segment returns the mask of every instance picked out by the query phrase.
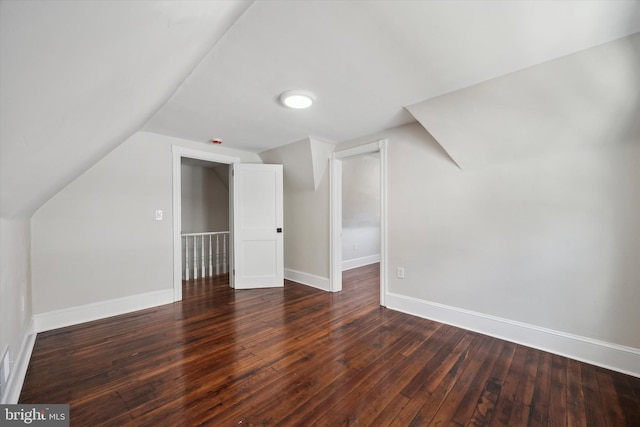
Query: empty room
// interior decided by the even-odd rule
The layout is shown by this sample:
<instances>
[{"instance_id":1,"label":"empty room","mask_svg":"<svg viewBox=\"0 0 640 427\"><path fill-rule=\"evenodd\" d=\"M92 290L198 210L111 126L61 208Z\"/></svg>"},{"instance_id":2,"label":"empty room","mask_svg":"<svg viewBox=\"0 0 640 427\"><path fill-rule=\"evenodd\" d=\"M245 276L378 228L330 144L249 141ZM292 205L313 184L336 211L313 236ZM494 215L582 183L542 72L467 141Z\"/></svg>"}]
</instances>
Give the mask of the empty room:
<instances>
[{"instance_id":1,"label":"empty room","mask_svg":"<svg viewBox=\"0 0 640 427\"><path fill-rule=\"evenodd\" d=\"M247 0L155 1L0 0L0 383L2 423L26 421L27 414L48 413L67 425L191 425L536 426L549 425L640 426L640 5L640 0L537 1Z\"/></svg>"}]
</instances>

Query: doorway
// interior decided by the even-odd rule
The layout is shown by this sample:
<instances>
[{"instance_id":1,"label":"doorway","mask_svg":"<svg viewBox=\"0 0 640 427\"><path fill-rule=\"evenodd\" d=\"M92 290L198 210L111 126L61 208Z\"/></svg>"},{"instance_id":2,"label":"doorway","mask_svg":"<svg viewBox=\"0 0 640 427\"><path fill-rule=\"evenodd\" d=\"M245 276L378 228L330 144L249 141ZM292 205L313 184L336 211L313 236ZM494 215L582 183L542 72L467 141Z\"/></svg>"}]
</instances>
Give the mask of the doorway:
<instances>
[{"instance_id":1,"label":"doorway","mask_svg":"<svg viewBox=\"0 0 640 427\"><path fill-rule=\"evenodd\" d=\"M330 162L330 176L331 180L330 187L330 287L331 292L342 291L343 249L344 236L343 221L343 162L358 157L377 154L379 167L379 244L380 266L380 305L385 307L385 298L387 290L387 168L387 140L382 140L362 145L348 149L334 152Z\"/></svg>"},{"instance_id":2,"label":"doorway","mask_svg":"<svg viewBox=\"0 0 640 427\"><path fill-rule=\"evenodd\" d=\"M350 158L343 160L342 173L342 271L379 263L380 257L380 191L379 152Z\"/></svg>"},{"instance_id":3,"label":"doorway","mask_svg":"<svg viewBox=\"0 0 640 427\"><path fill-rule=\"evenodd\" d=\"M174 273L173 277L174 289L174 301L178 301L182 300L182 274L183 268L182 245L182 165L183 159L190 159L192 161L225 164L229 165L241 161L238 157L227 156L204 151L196 150L178 146L172 146L173 164L172 173L173 201L173 263Z\"/></svg>"},{"instance_id":4,"label":"doorway","mask_svg":"<svg viewBox=\"0 0 640 427\"><path fill-rule=\"evenodd\" d=\"M229 165L188 158L181 158L181 241L183 265L182 272L182 279L188 281L211 277L229 272L230 223L229 214Z\"/></svg>"},{"instance_id":5,"label":"doorway","mask_svg":"<svg viewBox=\"0 0 640 427\"><path fill-rule=\"evenodd\" d=\"M282 213L283 209L282 194L282 165L256 164L240 164L240 158L172 145L173 161L172 171L173 205L173 267L174 301L182 301L182 245L181 241L182 213L181 165L184 158L231 165L228 169L231 173L229 184L230 272L230 286L238 288L247 289L259 287L284 286L283 272L282 238ZM272 186L265 186L260 179L265 173L272 175ZM259 216L255 213L264 212L270 208L277 213L269 216ZM262 234L252 236L251 231ZM264 283L268 278L273 281ZM273 191L266 192L267 188Z\"/></svg>"}]
</instances>

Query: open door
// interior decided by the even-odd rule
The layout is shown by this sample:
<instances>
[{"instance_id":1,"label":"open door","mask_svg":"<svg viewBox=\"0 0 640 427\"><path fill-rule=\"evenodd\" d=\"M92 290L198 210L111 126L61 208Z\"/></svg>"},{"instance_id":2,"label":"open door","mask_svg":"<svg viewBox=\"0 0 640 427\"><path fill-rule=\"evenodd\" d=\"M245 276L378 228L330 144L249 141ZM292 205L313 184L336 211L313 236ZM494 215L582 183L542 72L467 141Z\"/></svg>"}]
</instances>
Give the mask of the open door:
<instances>
[{"instance_id":1,"label":"open door","mask_svg":"<svg viewBox=\"0 0 640 427\"><path fill-rule=\"evenodd\" d=\"M232 167L232 176L230 181L231 211L232 252L230 282L232 288L239 289L278 287L284 286L283 245L283 169L281 165L234 163Z\"/></svg>"}]
</instances>

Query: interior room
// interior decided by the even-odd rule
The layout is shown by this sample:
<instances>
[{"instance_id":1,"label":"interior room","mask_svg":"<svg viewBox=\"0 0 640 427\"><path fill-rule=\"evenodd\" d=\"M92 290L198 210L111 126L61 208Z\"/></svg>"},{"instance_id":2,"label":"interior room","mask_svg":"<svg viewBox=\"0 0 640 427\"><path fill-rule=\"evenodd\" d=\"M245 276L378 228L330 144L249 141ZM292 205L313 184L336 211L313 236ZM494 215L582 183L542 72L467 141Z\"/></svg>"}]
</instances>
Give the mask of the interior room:
<instances>
[{"instance_id":1,"label":"interior room","mask_svg":"<svg viewBox=\"0 0 640 427\"><path fill-rule=\"evenodd\" d=\"M117 316L188 321L189 312L207 318L199 309L256 303L255 328L284 333L279 349L305 340L305 327L328 339L322 322L360 325L355 301L366 303L380 330L411 330L397 337L407 356L420 346L409 337L448 337L452 354L467 356L472 349L499 349L521 363L532 387L509 385L509 363L499 378L500 358L467 363L465 372L488 372L476 395L455 395L434 384L423 396L445 396L428 420L409 410L419 394L418 377L407 377L401 393L380 393L336 407L343 421L331 419L329 391L339 382L328 377L324 388L274 415L265 401L236 408L237 421L269 424L293 422L294 408L309 408L295 423L368 422L397 426L400 419L423 425L445 421L465 425L483 412L482 425L513 425L517 407L525 425L544 424L560 413L560 424L639 425L640 415L640 0L538 1L290 1L282 0L142 1L0 0L0 387L2 403L70 403L20 401L32 365L41 360L45 337L94 325L104 331ZM213 276L211 292L222 303L186 308L189 283L208 283L202 275ZM375 376L336 349L326 360L367 376L352 379L354 391ZM157 422L161 412L144 412L130 400L119 409L130 423ZM321 315L303 303L299 315L277 310L279 298L340 310ZM190 420L194 424L216 421L201 396L184 406L203 417ZM562 382L565 409L537 400ZM118 361L135 353L136 338L98 376L118 375ZM430 366L444 381L457 364L449 359ZM578 375L582 406L571 407L572 375ZM101 424L79 403L71 403L71 414ZM268 244L244 233L259 226L269 228ZM390 356L377 343L368 354L386 361ZM258 355L244 341L236 350L248 358ZM219 336L230 340L245 336L239 329ZM525 371L534 351L539 371ZM298 347L301 360L317 351ZM263 372L287 369L282 360ZM462 370L454 383L461 388L466 378ZM405 365L419 377L419 365Z\"/></svg>"}]
</instances>

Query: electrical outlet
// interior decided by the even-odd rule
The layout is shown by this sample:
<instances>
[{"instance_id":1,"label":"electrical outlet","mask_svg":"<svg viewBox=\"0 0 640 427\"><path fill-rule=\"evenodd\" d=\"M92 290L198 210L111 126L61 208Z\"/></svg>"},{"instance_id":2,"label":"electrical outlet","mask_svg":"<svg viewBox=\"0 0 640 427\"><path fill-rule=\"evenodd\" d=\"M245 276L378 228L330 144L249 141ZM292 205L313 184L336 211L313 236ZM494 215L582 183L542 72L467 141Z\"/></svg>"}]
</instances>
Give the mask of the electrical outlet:
<instances>
[{"instance_id":1,"label":"electrical outlet","mask_svg":"<svg viewBox=\"0 0 640 427\"><path fill-rule=\"evenodd\" d=\"M405 277L405 271L404 267L397 267L397 278L402 279L406 278Z\"/></svg>"}]
</instances>

